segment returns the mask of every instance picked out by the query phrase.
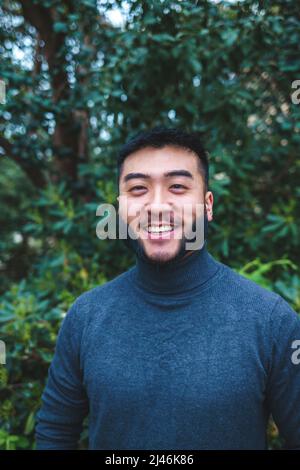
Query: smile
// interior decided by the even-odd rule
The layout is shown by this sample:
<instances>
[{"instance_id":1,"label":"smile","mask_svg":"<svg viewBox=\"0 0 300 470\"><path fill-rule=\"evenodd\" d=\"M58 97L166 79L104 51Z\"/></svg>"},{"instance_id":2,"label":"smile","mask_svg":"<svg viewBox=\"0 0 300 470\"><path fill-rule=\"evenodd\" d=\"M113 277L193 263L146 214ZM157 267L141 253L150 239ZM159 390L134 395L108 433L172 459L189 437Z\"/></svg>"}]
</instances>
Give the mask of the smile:
<instances>
[{"instance_id":1,"label":"smile","mask_svg":"<svg viewBox=\"0 0 300 470\"><path fill-rule=\"evenodd\" d=\"M172 232L174 229L174 227L170 225L163 225L161 226L150 226L146 227L146 229L148 232L149 233L155 233Z\"/></svg>"},{"instance_id":2,"label":"smile","mask_svg":"<svg viewBox=\"0 0 300 470\"><path fill-rule=\"evenodd\" d=\"M145 226L143 227L143 231L145 235L145 238L152 241L153 242L158 242L162 243L164 241L170 240L174 238L175 232L178 226L175 226L167 224L164 224L160 225L153 225Z\"/></svg>"}]
</instances>

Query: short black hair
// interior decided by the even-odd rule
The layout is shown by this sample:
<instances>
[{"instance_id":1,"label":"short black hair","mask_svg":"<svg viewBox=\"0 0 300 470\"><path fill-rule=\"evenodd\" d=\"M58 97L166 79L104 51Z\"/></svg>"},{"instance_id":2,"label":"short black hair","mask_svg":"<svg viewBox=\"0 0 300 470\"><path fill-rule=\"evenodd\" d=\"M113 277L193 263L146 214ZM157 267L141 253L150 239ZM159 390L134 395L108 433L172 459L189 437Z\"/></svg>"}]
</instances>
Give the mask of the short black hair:
<instances>
[{"instance_id":1,"label":"short black hair","mask_svg":"<svg viewBox=\"0 0 300 470\"><path fill-rule=\"evenodd\" d=\"M187 132L178 128L169 128L157 126L149 130L140 132L124 144L120 149L117 162L118 172L117 178L119 183L123 163L126 158L133 153L139 150L147 147L162 148L169 145L185 149L194 153L199 157L199 170L202 175L205 185L205 191L208 188L209 172L208 154L203 145L200 136L195 132Z\"/></svg>"}]
</instances>

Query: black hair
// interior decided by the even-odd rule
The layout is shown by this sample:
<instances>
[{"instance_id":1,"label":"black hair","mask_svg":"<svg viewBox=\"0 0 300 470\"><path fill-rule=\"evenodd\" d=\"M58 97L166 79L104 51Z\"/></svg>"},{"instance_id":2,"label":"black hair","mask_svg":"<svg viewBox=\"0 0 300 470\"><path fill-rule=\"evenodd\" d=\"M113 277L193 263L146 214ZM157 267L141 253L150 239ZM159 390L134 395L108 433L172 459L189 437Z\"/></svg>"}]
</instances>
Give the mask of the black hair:
<instances>
[{"instance_id":1,"label":"black hair","mask_svg":"<svg viewBox=\"0 0 300 470\"><path fill-rule=\"evenodd\" d=\"M201 140L198 134L194 132L187 132L178 128L169 128L158 126L149 130L140 132L124 144L120 149L117 162L118 172L117 178L119 184L119 181L123 163L126 158L133 153L139 150L147 147L162 148L168 145L183 148L196 154L199 158L199 170L202 175L205 185L205 191L208 187L209 171L208 154L204 148Z\"/></svg>"}]
</instances>

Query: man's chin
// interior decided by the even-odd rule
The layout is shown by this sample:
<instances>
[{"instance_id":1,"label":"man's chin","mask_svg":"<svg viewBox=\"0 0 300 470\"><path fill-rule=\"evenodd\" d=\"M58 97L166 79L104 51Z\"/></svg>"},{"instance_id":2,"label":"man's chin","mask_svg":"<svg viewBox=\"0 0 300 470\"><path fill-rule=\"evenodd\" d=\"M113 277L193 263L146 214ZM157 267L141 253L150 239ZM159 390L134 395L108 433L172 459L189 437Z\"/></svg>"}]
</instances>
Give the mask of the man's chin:
<instances>
[{"instance_id":1,"label":"man's chin","mask_svg":"<svg viewBox=\"0 0 300 470\"><path fill-rule=\"evenodd\" d=\"M154 249L156 248L150 247L150 248L144 245L144 243L139 240L137 243L139 250L140 255L146 260L151 263L162 265L166 265L173 262L182 257L185 251L183 248L182 242L176 247L172 249L167 247Z\"/></svg>"},{"instance_id":2,"label":"man's chin","mask_svg":"<svg viewBox=\"0 0 300 470\"><path fill-rule=\"evenodd\" d=\"M176 253L172 253L164 251L157 251L148 253L145 249L144 252L144 256L146 257L149 262L157 264L165 264L175 259L177 255L177 251Z\"/></svg>"}]
</instances>

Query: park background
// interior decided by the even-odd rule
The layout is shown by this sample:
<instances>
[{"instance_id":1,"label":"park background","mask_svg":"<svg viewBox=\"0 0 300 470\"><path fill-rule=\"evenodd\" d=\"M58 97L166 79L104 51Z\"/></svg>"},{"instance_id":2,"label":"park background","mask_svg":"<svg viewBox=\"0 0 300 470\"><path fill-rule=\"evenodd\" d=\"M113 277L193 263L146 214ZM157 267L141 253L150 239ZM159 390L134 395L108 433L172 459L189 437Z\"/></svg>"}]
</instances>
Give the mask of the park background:
<instances>
[{"instance_id":1,"label":"park background","mask_svg":"<svg viewBox=\"0 0 300 470\"><path fill-rule=\"evenodd\" d=\"M97 225L96 208L103 202L116 204L116 156L121 145L138 131L161 125L200 132L210 156L210 188L214 194L214 220L209 227L209 251L219 260L263 286L282 295L295 310L300 314L299 229L300 161L300 103L292 99L294 81L300 79L300 13L297 1L184 1L174 0L146 1L54 0L12 1L2 0L0 8L0 80L5 83L6 97L0 105L0 295L0 339L6 343L6 365L0 365L0 449L34 448L34 423L61 321L76 297L83 292L111 279L133 264L135 259L120 240L98 240L95 230ZM271 420L268 433L270 448L278 448L282 445L275 425ZM79 447L87 447L87 421Z\"/></svg>"}]
</instances>

